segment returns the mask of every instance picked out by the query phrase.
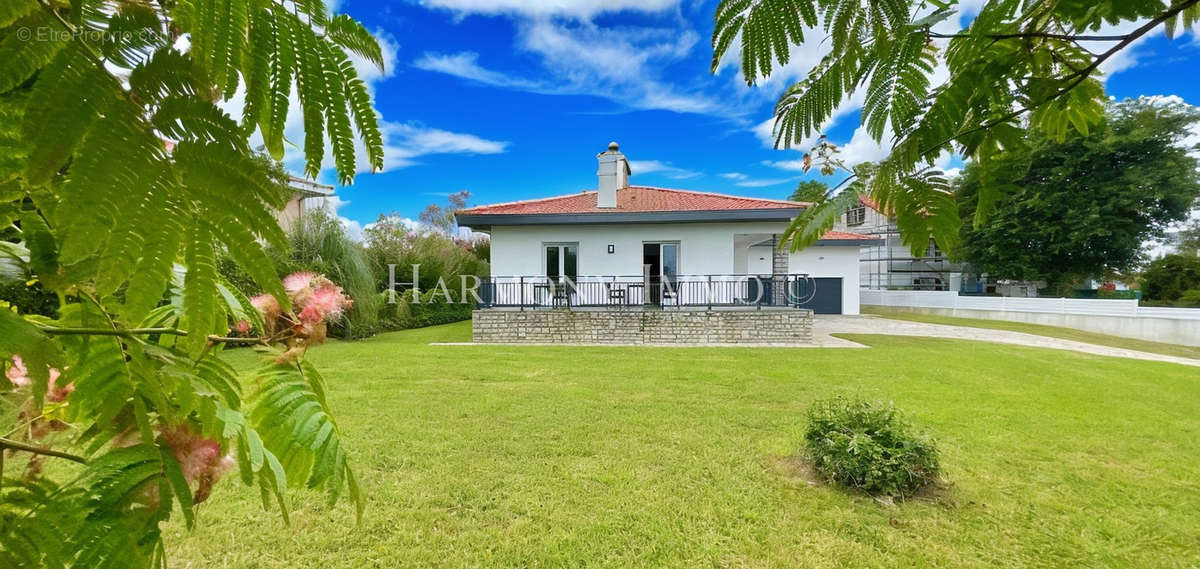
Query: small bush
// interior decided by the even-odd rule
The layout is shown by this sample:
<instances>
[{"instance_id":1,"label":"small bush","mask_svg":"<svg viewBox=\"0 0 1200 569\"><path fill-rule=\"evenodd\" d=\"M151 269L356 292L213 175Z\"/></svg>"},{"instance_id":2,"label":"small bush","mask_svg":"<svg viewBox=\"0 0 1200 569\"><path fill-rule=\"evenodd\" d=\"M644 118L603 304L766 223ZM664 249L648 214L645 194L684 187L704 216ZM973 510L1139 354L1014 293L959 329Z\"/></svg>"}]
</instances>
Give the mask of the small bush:
<instances>
[{"instance_id":1,"label":"small bush","mask_svg":"<svg viewBox=\"0 0 1200 569\"><path fill-rule=\"evenodd\" d=\"M836 398L815 403L809 410L809 425L805 435L807 455L816 469L830 482L861 489L870 494L905 498L936 479L939 468L936 447L927 437L913 434L893 406Z\"/></svg>"}]
</instances>

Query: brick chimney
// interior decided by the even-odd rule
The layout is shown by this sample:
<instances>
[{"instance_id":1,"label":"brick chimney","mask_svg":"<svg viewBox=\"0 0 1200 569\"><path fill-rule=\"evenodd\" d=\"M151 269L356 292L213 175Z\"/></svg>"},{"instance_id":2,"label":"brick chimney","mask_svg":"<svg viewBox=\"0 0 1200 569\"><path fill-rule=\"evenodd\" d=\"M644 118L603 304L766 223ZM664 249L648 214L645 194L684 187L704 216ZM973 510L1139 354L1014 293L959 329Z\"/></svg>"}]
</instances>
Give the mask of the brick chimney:
<instances>
[{"instance_id":1,"label":"brick chimney","mask_svg":"<svg viewBox=\"0 0 1200 569\"><path fill-rule=\"evenodd\" d=\"M626 157L619 150L618 142L611 142L608 146L608 150L598 155L598 179L597 208L617 208L617 190L627 188L629 184L629 177L631 173Z\"/></svg>"}]
</instances>

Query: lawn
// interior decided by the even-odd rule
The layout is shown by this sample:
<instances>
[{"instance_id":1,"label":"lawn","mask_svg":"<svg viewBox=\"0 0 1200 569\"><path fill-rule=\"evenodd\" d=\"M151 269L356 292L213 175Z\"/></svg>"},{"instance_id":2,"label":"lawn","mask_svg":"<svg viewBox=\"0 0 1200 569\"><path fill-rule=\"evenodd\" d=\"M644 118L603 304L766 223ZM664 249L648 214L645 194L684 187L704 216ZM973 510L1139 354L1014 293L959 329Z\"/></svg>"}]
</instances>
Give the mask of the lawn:
<instances>
[{"instance_id":1,"label":"lawn","mask_svg":"<svg viewBox=\"0 0 1200 569\"><path fill-rule=\"evenodd\" d=\"M321 496L299 490L290 528L258 505L257 493L229 477L200 509L198 528L189 533L174 521L168 536L170 565L191 568L541 567L1193 567L1200 562L1200 373L1184 366L967 341L875 336L853 336L872 349L819 349L430 346L429 341L467 341L470 324L464 323L326 345L311 354L331 382L329 394L370 503L359 527L348 504L327 508ZM949 486L931 498L886 506L852 492L809 483L795 461L808 403L837 393L893 401L939 440ZM230 358L249 368L253 354L243 350Z\"/></svg>"},{"instance_id":2,"label":"lawn","mask_svg":"<svg viewBox=\"0 0 1200 569\"><path fill-rule=\"evenodd\" d=\"M1019 332L1120 348L1187 358L1200 359L1200 347L1149 341L1108 335L1062 327L997 320L964 318L922 313L876 306L864 306L861 311L865 314L872 314L894 319L935 324L942 324Z\"/></svg>"}]
</instances>

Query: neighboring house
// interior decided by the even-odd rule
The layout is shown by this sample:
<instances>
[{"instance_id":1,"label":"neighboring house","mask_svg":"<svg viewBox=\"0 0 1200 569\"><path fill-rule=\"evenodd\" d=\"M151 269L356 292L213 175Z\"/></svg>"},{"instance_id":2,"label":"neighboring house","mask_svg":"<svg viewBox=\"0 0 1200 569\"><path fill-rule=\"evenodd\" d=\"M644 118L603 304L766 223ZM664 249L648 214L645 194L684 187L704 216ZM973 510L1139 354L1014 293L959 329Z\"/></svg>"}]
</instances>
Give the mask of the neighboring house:
<instances>
[{"instance_id":1,"label":"neighboring house","mask_svg":"<svg viewBox=\"0 0 1200 569\"><path fill-rule=\"evenodd\" d=\"M873 238L848 231L832 231L812 247L791 254L776 247L787 226L804 208L803 203L682 190L630 185L631 169L615 142L599 156L598 189L566 195L461 209L455 214L459 225L490 234L492 278L484 285L484 304L499 307L567 306L572 307L754 307L810 308L819 313L859 314L860 248L876 242Z\"/></svg>"},{"instance_id":2,"label":"neighboring house","mask_svg":"<svg viewBox=\"0 0 1200 569\"><path fill-rule=\"evenodd\" d=\"M293 191L293 195L283 209L277 212L276 216L281 226L287 231L311 209L322 207L324 198L334 196L334 187L291 176L289 180L289 186Z\"/></svg>"},{"instance_id":3,"label":"neighboring house","mask_svg":"<svg viewBox=\"0 0 1200 569\"><path fill-rule=\"evenodd\" d=\"M862 288L881 290L925 290L960 291L969 293L986 291L972 289L982 287L977 279L969 278L965 287L963 281L964 265L950 262L932 239L923 255L913 256L910 248L902 242L895 219L887 215L868 197L862 195L857 206L850 208L835 225L835 230L856 232L876 239L875 244L862 248L860 274Z\"/></svg>"}]
</instances>

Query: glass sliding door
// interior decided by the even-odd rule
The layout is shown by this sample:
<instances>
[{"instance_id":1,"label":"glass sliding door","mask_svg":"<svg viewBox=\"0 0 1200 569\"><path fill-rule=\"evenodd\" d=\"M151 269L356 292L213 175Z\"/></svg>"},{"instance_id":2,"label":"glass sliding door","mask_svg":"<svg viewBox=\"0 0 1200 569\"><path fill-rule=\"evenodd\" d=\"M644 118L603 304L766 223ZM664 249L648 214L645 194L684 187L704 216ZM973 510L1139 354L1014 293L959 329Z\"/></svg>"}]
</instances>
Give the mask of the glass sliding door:
<instances>
[{"instance_id":1,"label":"glass sliding door","mask_svg":"<svg viewBox=\"0 0 1200 569\"><path fill-rule=\"evenodd\" d=\"M578 262L577 244L570 243L568 244L545 244L545 274L550 280L558 281L564 276L573 282L578 276L577 266Z\"/></svg>"},{"instance_id":2,"label":"glass sliding door","mask_svg":"<svg viewBox=\"0 0 1200 569\"><path fill-rule=\"evenodd\" d=\"M572 302L571 296L574 292L574 286L578 273L578 245L574 243L543 244L544 254L544 265L547 282L537 287L543 289L549 303L555 306L565 305L569 306Z\"/></svg>"},{"instance_id":3,"label":"glass sliding door","mask_svg":"<svg viewBox=\"0 0 1200 569\"><path fill-rule=\"evenodd\" d=\"M644 301L648 304L660 305L665 300L675 299L676 279L679 273L679 243L675 242L643 243L643 266L646 279L645 286L646 296Z\"/></svg>"}]
</instances>

